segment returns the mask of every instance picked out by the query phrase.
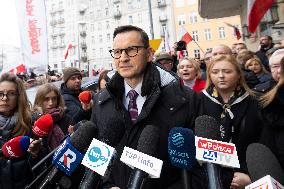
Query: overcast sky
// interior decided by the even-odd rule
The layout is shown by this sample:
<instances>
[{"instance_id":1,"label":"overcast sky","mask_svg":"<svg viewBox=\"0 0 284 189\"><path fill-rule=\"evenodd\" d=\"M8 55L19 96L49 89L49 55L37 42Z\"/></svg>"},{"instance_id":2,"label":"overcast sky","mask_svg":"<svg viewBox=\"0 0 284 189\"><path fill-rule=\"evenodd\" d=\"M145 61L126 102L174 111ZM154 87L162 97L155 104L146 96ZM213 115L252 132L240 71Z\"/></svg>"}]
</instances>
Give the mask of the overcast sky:
<instances>
[{"instance_id":1,"label":"overcast sky","mask_svg":"<svg viewBox=\"0 0 284 189\"><path fill-rule=\"evenodd\" d=\"M0 44L8 44L13 45L19 47L20 45L20 39L18 25L17 17L16 15L15 0L0 0Z\"/></svg>"}]
</instances>

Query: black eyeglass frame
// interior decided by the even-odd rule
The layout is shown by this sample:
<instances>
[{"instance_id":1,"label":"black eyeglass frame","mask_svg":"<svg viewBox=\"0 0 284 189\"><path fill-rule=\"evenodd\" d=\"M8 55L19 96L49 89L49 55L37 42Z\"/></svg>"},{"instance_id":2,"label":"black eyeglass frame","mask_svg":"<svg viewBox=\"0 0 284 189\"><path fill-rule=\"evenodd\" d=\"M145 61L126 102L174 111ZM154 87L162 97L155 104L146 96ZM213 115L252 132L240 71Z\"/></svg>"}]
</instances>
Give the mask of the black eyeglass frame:
<instances>
[{"instance_id":1,"label":"black eyeglass frame","mask_svg":"<svg viewBox=\"0 0 284 189\"><path fill-rule=\"evenodd\" d=\"M130 46L128 47L123 49L113 49L109 50L109 51L111 55L114 59L118 59L122 57L121 56L124 50L124 52L125 52L127 56L132 57L138 56L137 55L138 53L140 48L144 48L146 49L149 47L141 46ZM135 55L129 55L128 52L129 50L133 50L129 48L136 48L136 52ZM119 50L119 56L116 57L114 53L114 51L118 51Z\"/></svg>"}]
</instances>

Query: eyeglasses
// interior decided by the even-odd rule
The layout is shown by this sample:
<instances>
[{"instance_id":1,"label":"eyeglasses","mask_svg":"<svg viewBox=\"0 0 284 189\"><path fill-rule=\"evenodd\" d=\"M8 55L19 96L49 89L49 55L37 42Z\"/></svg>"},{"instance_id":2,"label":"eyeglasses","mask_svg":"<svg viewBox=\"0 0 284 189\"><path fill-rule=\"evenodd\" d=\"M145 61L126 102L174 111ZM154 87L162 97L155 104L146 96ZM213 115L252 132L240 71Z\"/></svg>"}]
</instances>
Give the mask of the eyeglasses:
<instances>
[{"instance_id":1,"label":"eyeglasses","mask_svg":"<svg viewBox=\"0 0 284 189\"><path fill-rule=\"evenodd\" d=\"M15 99L19 94L16 92L11 92L3 93L5 92L0 92L0 98L2 101L5 95L7 97L5 98L11 99Z\"/></svg>"},{"instance_id":2,"label":"eyeglasses","mask_svg":"<svg viewBox=\"0 0 284 189\"><path fill-rule=\"evenodd\" d=\"M123 50L127 55L127 56L131 57L135 57L137 55L140 48L145 48L146 50L146 47L142 46L131 46L129 47L128 47L124 49L115 49L109 50L109 51L111 55L114 59L118 59L121 57Z\"/></svg>"}]
</instances>

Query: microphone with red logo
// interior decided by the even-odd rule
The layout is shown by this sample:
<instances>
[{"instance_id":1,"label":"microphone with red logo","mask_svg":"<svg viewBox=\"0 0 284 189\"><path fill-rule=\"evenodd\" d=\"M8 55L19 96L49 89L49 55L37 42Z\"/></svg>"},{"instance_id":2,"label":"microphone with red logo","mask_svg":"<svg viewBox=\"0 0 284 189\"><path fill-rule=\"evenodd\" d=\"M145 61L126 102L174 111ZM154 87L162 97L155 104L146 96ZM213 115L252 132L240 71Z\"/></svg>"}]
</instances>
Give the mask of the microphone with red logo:
<instances>
[{"instance_id":1,"label":"microphone with red logo","mask_svg":"<svg viewBox=\"0 0 284 189\"><path fill-rule=\"evenodd\" d=\"M89 104L92 98L92 94L91 91L84 91L80 93L79 96L79 100L84 103L87 104Z\"/></svg>"},{"instance_id":2,"label":"microphone with red logo","mask_svg":"<svg viewBox=\"0 0 284 189\"><path fill-rule=\"evenodd\" d=\"M53 126L53 119L51 115L52 114L44 114L36 121L32 127L32 131L34 135L35 140L36 139L48 136L48 135L51 131Z\"/></svg>"},{"instance_id":3,"label":"microphone with red logo","mask_svg":"<svg viewBox=\"0 0 284 189\"><path fill-rule=\"evenodd\" d=\"M27 136L18 136L16 137L11 139L5 143L3 145L1 151L1 156L3 155L5 158L12 159L21 157L25 155L29 147L30 143L30 138Z\"/></svg>"},{"instance_id":4,"label":"microphone with red logo","mask_svg":"<svg viewBox=\"0 0 284 189\"><path fill-rule=\"evenodd\" d=\"M80 127L75 131L71 137L67 137L59 147L54 154L52 164L53 162L53 167L41 183L38 188L42 189L47 188L53 188L62 176L66 175L70 176L75 170L81 162L83 158L83 153L87 150L89 145L94 137L97 136L98 130L96 125L90 121L87 121Z\"/></svg>"}]
</instances>

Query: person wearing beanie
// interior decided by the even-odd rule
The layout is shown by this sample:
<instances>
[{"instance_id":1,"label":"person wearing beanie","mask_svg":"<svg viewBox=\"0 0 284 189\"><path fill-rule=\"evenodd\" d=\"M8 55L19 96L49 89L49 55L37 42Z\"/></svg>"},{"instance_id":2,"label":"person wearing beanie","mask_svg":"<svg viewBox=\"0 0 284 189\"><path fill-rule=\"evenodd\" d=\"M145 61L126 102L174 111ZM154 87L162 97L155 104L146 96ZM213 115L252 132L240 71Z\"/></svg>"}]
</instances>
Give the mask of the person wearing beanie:
<instances>
[{"instance_id":1,"label":"person wearing beanie","mask_svg":"<svg viewBox=\"0 0 284 189\"><path fill-rule=\"evenodd\" d=\"M72 67L65 67L63 71L63 79L64 83L61 84L61 86L60 91L63 97L66 108L66 114L72 117L75 123L77 123L82 120L89 120L91 115L91 110L87 111L83 110L81 103L78 97L79 95L82 91L81 86L82 76L80 70L76 68Z\"/></svg>"},{"instance_id":2,"label":"person wearing beanie","mask_svg":"<svg viewBox=\"0 0 284 189\"><path fill-rule=\"evenodd\" d=\"M163 53L156 57L155 62L159 64L168 71L172 71L173 67L173 65L174 61L172 56L167 53Z\"/></svg>"}]
</instances>

